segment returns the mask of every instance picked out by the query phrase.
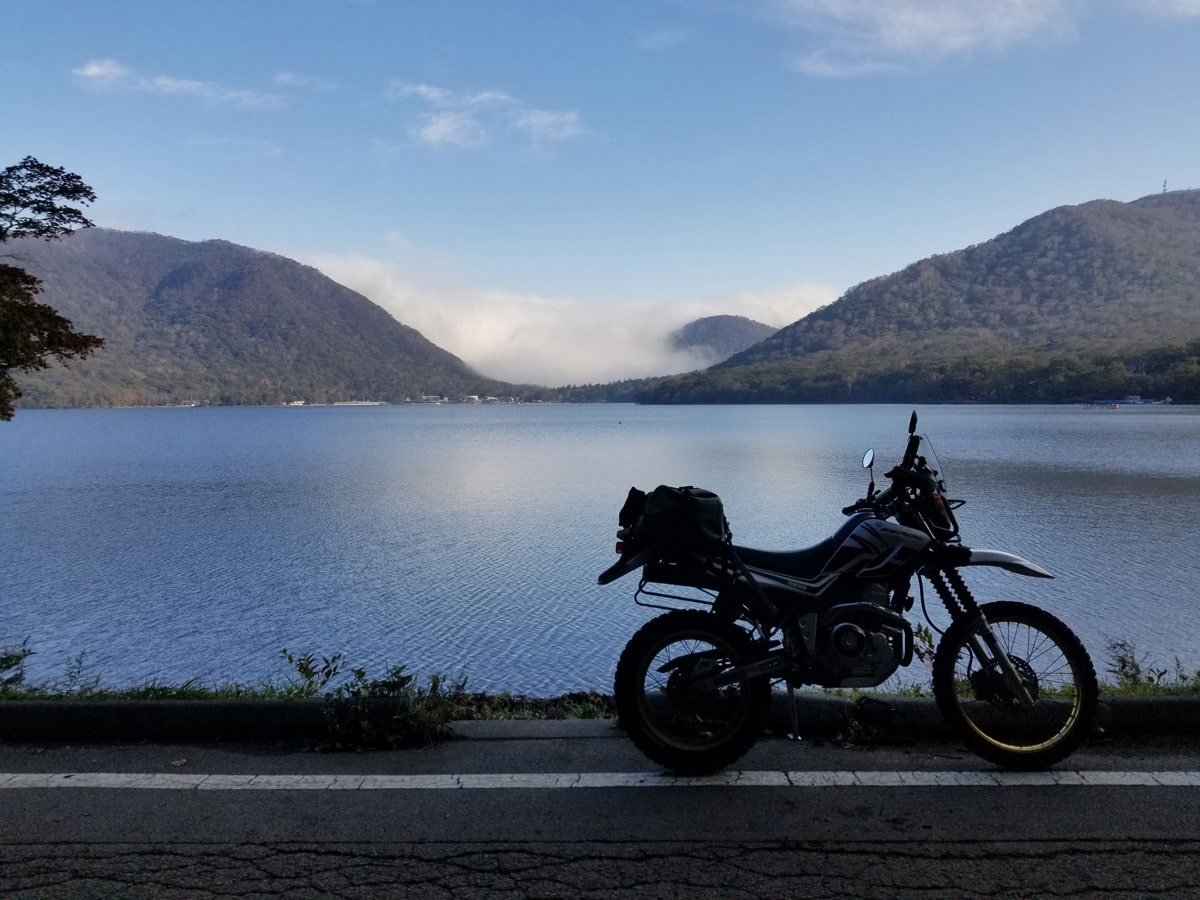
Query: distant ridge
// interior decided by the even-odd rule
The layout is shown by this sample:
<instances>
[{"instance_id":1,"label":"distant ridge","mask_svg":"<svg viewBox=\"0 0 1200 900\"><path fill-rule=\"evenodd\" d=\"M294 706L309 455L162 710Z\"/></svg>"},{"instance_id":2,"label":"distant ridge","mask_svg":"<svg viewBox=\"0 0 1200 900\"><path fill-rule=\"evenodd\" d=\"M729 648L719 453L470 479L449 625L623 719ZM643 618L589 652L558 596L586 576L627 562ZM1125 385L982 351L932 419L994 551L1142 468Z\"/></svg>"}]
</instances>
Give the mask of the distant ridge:
<instances>
[{"instance_id":1,"label":"distant ridge","mask_svg":"<svg viewBox=\"0 0 1200 900\"><path fill-rule=\"evenodd\" d=\"M834 302L705 371L661 380L638 393L643 402L817 402L930 400L946 402L1060 402L1129 393L1174 392L1176 400L1200 395L1200 190L1155 194L1129 203L1098 201L1052 209L985 243L917 262L894 274L861 283Z\"/></svg>"},{"instance_id":2,"label":"distant ridge","mask_svg":"<svg viewBox=\"0 0 1200 900\"><path fill-rule=\"evenodd\" d=\"M294 260L219 240L190 242L154 234L94 228L56 242L14 241L7 247L22 265L45 282L41 299L72 320L77 329L105 337L105 347L88 361L20 377L24 406L71 406L323 403L339 401L399 402L424 396L512 395L520 389L482 376L361 295Z\"/></svg>"},{"instance_id":3,"label":"distant ridge","mask_svg":"<svg viewBox=\"0 0 1200 900\"><path fill-rule=\"evenodd\" d=\"M673 348L691 351L697 358L699 366L706 366L723 361L731 356L756 344L773 334L778 329L742 316L728 315L717 315L694 320L672 333L670 341Z\"/></svg>"}]
</instances>

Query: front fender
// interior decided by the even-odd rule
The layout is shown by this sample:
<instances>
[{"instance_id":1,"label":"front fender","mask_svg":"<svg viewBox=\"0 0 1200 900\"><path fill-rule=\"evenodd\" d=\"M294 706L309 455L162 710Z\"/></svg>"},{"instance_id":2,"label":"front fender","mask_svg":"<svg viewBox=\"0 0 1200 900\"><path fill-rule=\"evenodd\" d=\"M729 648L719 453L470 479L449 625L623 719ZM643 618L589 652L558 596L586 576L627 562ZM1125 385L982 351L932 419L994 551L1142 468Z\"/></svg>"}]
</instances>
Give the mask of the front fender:
<instances>
[{"instance_id":1,"label":"front fender","mask_svg":"<svg viewBox=\"0 0 1200 900\"><path fill-rule=\"evenodd\" d=\"M964 566L989 566L1001 568L1025 576L1045 578L1054 578L1055 576L1045 569L1021 557L1004 551L971 548L965 561L957 560L955 565Z\"/></svg>"}]
</instances>

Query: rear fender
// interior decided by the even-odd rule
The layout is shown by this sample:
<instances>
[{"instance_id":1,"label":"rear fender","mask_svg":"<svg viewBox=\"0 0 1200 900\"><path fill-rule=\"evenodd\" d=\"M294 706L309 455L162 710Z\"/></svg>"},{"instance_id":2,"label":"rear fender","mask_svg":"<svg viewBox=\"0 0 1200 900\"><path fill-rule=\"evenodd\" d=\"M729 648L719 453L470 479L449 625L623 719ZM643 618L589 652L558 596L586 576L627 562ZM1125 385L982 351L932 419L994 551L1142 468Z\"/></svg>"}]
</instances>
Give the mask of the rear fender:
<instances>
[{"instance_id":1,"label":"rear fender","mask_svg":"<svg viewBox=\"0 0 1200 900\"><path fill-rule=\"evenodd\" d=\"M599 575L597 581L598 585L606 585L641 567L651 560L653 555L651 550L647 549L632 555L622 555L619 560Z\"/></svg>"}]
</instances>

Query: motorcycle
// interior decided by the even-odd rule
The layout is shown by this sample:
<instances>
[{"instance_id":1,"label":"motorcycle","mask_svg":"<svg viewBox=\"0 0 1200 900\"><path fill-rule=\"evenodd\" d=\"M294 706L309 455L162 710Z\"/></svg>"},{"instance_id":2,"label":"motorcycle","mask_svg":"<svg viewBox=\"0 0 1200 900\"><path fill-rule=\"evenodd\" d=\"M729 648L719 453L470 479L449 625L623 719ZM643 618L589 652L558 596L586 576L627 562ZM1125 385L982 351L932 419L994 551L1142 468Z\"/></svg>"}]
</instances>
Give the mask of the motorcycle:
<instances>
[{"instance_id":1,"label":"motorcycle","mask_svg":"<svg viewBox=\"0 0 1200 900\"><path fill-rule=\"evenodd\" d=\"M619 515L618 561L597 578L602 586L641 569L635 603L667 610L638 629L621 653L613 684L619 719L636 746L653 761L684 775L708 774L731 764L752 747L766 727L774 684L785 683L790 703L793 736L797 734L796 687L863 688L878 686L919 655L910 613L915 582L925 620L940 637L932 654L932 687L937 708L973 752L1002 768L1037 769L1056 763L1074 751L1091 731L1099 691L1093 665L1083 644L1061 620L1036 606L1014 601L977 602L961 571L983 565L1034 578L1053 578L1049 571L1012 553L964 546L954 512L966 501L950 498L929 438L918 434L916 411L912 412L903 460L884 475L891 484L876 490L873 449L865 453L862 466L871 473L866 495L841 511L848 519L832 536L814 546L790 552L765 551L733 544L719 496L701 489L660 486L648 494L633 487ZM925 585L929 584L951 618L944 631L928 615ZM689 602L706 608L679 608Z\"/></svg>"}]
</instances>

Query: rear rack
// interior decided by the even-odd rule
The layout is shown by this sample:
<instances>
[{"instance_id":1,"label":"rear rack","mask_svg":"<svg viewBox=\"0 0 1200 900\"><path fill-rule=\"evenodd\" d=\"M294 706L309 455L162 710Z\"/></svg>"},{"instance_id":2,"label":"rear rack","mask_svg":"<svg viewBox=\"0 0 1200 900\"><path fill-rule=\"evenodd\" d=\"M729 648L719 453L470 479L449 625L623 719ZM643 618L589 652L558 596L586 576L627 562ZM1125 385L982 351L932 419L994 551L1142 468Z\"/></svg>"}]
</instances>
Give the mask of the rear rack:
<instances>
[{"instance_id":1,"label":"rear rack","mask_svg":"<svg viewBox=\"0 0 1200 900\"><path fill-rule=\"evenodd\" d=\"M671 605L654 602L643 598L649 597L711 607L715 603L717 592L702 588L696 588L708 596L703 598L662 592L648 589L647 585L653 583L644 578L640 582L634 596L635 603L642 607L667 610L679 609L678 605Z\"/></svg>"},{"instance_id":2,"label":"rear rack","mask_svg":"<svg viewBox=\"0 0 1200 900\"><path fill-rule=\"evenodd\" d=\"M671 610L680 607L651 601L644 598L653 598L695 605L712 607L721 591L734 586L745 573L744 567L734 553L726 546L716 553L695 551L660 558L645 565L633 600L642 607ZM649 584L690 588L703 593L704 597L648 588Z\"/></svg>"},{"instance_id":3,"label":"rear rack","mask_svg":"<svg viewBox=\"0 0 1200 900\"><path fill-rule=\"evenodd\" d=\"M634 596L635 603L643 607L668 610L679 609L679 605L666 605L645 598L713 608L722 591L734 590L738 592L737 605L746 609L752 620L769 623L777 621L780 613L761 588L729 542L725 541L698 546L654 546L639 552L649 558L642 565L642 576ZM650 584L691 588L702 593L702 597L646 587ZM638 548L624 547L631 561L637 559ZM618 577L633 568L620 569L618 563ZM605 583L606 572L600 576L600 583Z\"/></svg>"}]
</instances>

